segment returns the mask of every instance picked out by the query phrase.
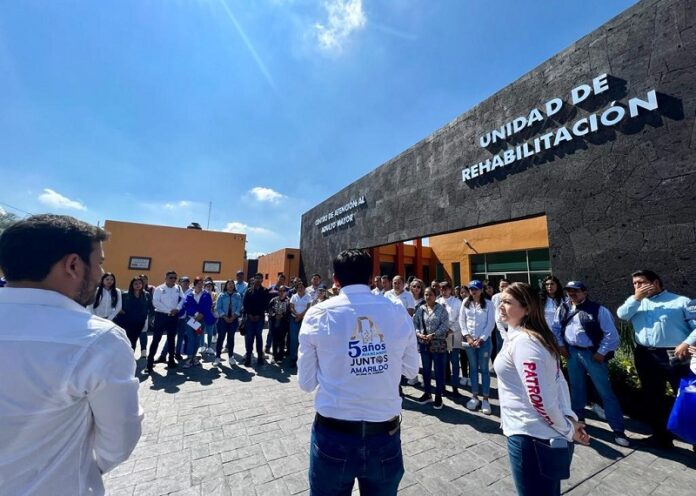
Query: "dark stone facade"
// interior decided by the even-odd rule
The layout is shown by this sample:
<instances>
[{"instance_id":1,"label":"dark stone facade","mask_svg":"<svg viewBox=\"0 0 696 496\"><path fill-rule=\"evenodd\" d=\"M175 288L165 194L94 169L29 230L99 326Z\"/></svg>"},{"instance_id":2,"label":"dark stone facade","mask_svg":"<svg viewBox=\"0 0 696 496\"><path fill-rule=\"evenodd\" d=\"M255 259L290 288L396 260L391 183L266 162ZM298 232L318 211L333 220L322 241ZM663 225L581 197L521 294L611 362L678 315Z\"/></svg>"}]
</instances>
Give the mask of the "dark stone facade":
<instances>
[{"instance_id":1,"label":"dark stone facade","mask_svg":"<svg viewBox=\"0 0 696 496\"><path fill-rule=\"evenodd\" d=\"M626 11L412 147L302 215L301 255L306 271L331 275L331 257L347 247L368 247L543 214L547 214L552 270L562 280L581 279L588 283L594 297L615 309L631 291L629 273L638 268L650 268L662 274L667 286L679 294L696 295L696 4L690 0L644 0ZM491 157L498 151L480 148L479 137L557 96L563 99L570 114L546 123L551 130L593 112L602 113L615 100L624 105L633 97L644 99L651 88L658 92L659 109L595 134L576 139L542 156L501 168L474 181L462 182L462 169ZM323 234L315 223L322 215L364 194L367 204L352 210L355 221ZM610 75L610 92L575 106L569 104L570 90L604 73ZM526 139L544 134L538 131Z\"/></svg>"}]
</instances>

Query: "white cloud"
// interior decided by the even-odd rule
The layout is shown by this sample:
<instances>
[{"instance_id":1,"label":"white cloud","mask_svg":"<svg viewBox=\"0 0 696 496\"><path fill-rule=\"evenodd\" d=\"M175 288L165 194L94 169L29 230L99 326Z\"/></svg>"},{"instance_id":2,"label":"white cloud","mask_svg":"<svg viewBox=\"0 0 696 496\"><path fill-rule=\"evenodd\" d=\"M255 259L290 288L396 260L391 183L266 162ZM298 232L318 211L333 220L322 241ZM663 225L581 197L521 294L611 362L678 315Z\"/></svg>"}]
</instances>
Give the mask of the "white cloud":
<instances>
[{"instance_id":1,"label":"white cloud","mask_svg":"<svg viewBox=\"0 0 696 496\"><path fill-rule=\"evenodd\" d=\"M266 235L266 236L275 234L273 232L265 228L259 227L255 227L239 222L229 222L222 230L223 232L240 233L247 234Z\"/></svg>"},{"instance_id":2,"label":"white cloud","mask_svg":"<svg viewBox=\"0 0 696 496\"><path fill-rule=\"evenodd\" d=\"M3 216L7 214L6 210L3 209L1 205L0 207L0 215L4 215Z\"/></svg>"},{"instance_id":3,"label":"white cloud","mask_svg":"<svg viewBox=\"0 0 696 496\"><path fill-rule=\"evenodd\" d=\"M168 210L174 210L188 208L192 206L194 202L183 200L178 202L170 203L166 203L162 206Z\"/></svg>"},{"instance_id":4,"label":"white cloud","mask_svg":"<svg viewBox=\"0 0 696 496\"><path fill-rule=\"evenodd\" d=\"M262 256L264 256L267 254L264 252L257 251L255 252L251 252L247 253L247 259L257 259Z\"/></svg>"},{"instance_id":5,"label":"white cloud","mask_svg":"<svg viewBox=\"0 0 696 496\"><path fill-rule=\"evenodd\" d=\"M71 209L75 210L86 211L87 209L80 201L72 200L49 188L45 188L38 198L41 203L50 207L57 209Z\"/></svg>"},{"instance_id":6,"label":"white cloud","mask_svg":"<svg viewBox=\"0 0 696 496\"><path fill-rule=\"evenodd\" d=\"M324 24L320 23L316 23L314 27L320 48L327 51L340 51L352 32L363 28L366 24L367 20L362 4L362 0L328 0L323 2L328 14L328 18Z\"/></svg>"},{"instance_id":7,"label":"white cloud","mask_svg":"<svg viewBox=\"0 0 696 496\"><path fill-rule=\"evenodd\" d=\"M255 199L262 202L277 203L286 197L280 193L273 190L274 189L257 186L248 191Z\"/></svg>"}]
</instances>

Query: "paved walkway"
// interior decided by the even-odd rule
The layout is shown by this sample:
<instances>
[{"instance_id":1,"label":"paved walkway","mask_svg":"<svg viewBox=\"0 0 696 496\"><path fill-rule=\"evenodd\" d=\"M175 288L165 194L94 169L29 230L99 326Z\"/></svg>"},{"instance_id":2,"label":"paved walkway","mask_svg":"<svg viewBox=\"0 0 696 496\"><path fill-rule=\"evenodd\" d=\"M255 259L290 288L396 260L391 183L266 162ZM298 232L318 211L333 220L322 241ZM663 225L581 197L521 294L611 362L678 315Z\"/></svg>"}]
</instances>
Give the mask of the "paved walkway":
<instances>
[{"instance_id":1,"label":"paved walkway","mask_svg":"<svg viewBox=\"0 0 696 496\"><path fill-rule=\"evenodd\" d=\"M164 365L157 365L153 376L141 375L141 399L145 412L142 438L129 460L107 475L107 495L154 495L258 495L262 496L308 494L307 472L309 435L313 416L313 396L300 391L292 372L271 364L260 368L228 367L213 368L208 361L202 368L167 370ZM497 401L493 400L494 412L492 416L471 413L463 406L470 397L467 391L466 396L455 402L446 398L444 408L439 411L404 400L402 439L406 471L400 487L399 495L515 495L508 467L505 438L500 434ZM605 424L590 420L588 429L593 439L590 447L577 447L573 462L571 479L562 484L566 495L696 495L696 455L683 443L670 453L614 446ZM642 426L629 421L629 436L635 440L646 436ZM405 392L414 398L422 393L417 388L405 387ZM243 344L239 336L234 350L243 351Z\"/></svg>"}]
</instances>

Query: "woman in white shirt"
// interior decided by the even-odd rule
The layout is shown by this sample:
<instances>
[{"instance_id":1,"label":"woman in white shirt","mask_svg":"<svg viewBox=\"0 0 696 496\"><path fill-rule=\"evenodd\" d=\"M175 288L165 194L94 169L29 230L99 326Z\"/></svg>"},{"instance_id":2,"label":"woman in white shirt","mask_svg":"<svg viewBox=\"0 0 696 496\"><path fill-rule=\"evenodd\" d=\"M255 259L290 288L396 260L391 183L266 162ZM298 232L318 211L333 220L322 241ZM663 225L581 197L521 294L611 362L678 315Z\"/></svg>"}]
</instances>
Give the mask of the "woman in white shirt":
<instances>
[{"instance_id":1,"label":"woman in white shirt","mask_svg":"<svg viewBox=\"0 0 696 496\"><path fill-rule=\"evenodd\" d=\"M114 275L107 271L102 277L99 285L97 289L94 303L88 307L92 314L113 321L122 309L122 297L121 292L116 286L116 280Z\"/></svg>"},{"instance_id":2,"label":"woman in white shirt","mask_svg":"<svg viewBox=\"0 0 696 496\"><path fill-rule=\"evenodd\" d=\"M571 409L568 387L559 365L560 354L554 337L546 322L539 297L527 283L514 283L504 290L499 309L502 321L508 324L508 334L494 364L498 380L501 411L501 426L508 439L508 451L513 478L519 496L543 495L550 496L560 495L560 481L569 477L574 441L585 445L589 444L589 436Z\"/></svg>"},{"instance_id":3,"label":"woman in white shirt","mask_svg":"<svg viewBox=\"0 0 696 496\"><path fill-rule=\"evenodd\" d=\"M473 397L466 405L468 409L474 411L481 405L481 412L488 415L492 413L489 400L490 384L490 371L488 366L491 349L491 333L495 325L495 310L491 302L483 296L483 284L477 280L472 280L468 285L470 295L462 304L460 308L459 319L460 328L465 342L469 346L465 348L469 364L469 380ZM481 375L481 385L483 402L479 401L479 371Z\"/></svg>"},{"instance_id":4,"label":"woman in white shirt","mask_svg":"<svg viewBox=\"0 0 696 496\"><path fill-rule=\"evenodd\" d=\"M552 275L548 275L543 280L543 288L541 292L542 307L544 312L545 319L549 328L552 328L555 315L558 308L562 302L564 296L563 287L559 279Z\"/></svg>"}]
</instances>

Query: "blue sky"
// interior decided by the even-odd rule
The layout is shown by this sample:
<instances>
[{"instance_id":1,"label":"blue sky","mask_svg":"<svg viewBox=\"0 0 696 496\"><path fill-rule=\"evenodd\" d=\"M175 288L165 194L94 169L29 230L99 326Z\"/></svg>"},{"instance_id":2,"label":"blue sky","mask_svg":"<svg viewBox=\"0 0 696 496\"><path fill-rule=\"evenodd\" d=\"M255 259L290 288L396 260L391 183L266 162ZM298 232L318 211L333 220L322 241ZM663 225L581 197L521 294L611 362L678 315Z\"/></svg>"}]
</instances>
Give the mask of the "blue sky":
<instances>
[{"instance_id":1,"label":"blue sky","mask_svg":"<svg viewBox=\"0 0 696 496\"><path fill-rule=\"evenodd\" d=\"M525 2L517 0L101 0L43 1L3 1L0 22L0 208L23 215L22 211L68 213L94 223L108 219L185 227L192 220L206 226L209 201L213 203L210 229L247 233L249 255L298 245L301 214L474 106L636 2L632 0L544 0Z\"/></svg>"}]
</instances>

